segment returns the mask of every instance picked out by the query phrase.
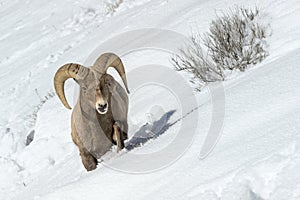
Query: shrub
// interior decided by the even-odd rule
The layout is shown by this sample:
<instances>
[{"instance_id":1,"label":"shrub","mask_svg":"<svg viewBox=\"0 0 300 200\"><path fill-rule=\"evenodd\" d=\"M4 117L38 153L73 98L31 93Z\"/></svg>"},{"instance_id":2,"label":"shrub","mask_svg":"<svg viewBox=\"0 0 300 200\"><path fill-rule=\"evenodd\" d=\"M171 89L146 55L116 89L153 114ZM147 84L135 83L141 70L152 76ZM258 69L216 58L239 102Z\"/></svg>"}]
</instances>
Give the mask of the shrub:
<instances>
[{"instance_id":1,"label":"shrub","mask_svg":"<svg viewBox=\"0 0 300 200\"><path fill-rule=\"evenodd\" d=\"M176 70L181 71L185 71L189 73L193 76L191 80L193 84L197 85L196 90L200 90L206 83L224 80L225 76L224 75L224 70L218 65L207 55L205 55L203 49L201 45L201 39L200 35L193 35L191 38L191 42L187 47L183 49L179 49L179 54L172 56L171 60Z\"/></svg>"},{"instance_id":2,"label":"shrub","mask_svg":"<svg viewBox=\"0 0 300 200\"><path fill-rule=\"evenodd\" d=\"M193 74L192 83L196 80L200 84L198 88L200 88L207 83L225 80L225 70L235 70L243 71L248 67L258 63L268 56L268 47L266 39L270 34L269 25L264 25L260 20L259 10L257 8L254 10L242 8L236 8L229 11L228 14L224 14L211 22L209 29L202 37L198 33L192 36L191 37L191 43L186 48L180 49L179 54L174 55L171 59L172 63L178 71L183 70Z\"/></svg>"}]
</instances>

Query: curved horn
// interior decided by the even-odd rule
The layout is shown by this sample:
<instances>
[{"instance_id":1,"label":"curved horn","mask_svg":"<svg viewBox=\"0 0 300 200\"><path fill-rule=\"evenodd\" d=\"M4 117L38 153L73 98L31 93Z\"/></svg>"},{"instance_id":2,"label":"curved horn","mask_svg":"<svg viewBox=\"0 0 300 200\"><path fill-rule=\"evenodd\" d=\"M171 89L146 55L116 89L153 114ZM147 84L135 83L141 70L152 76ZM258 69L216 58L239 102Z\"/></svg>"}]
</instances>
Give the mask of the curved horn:
<instances>
[{"instance_id":1,"label":"curved horn","mask_svg":"<svg viewBox=\"0 0 300 200\"><path fill-rule=\"evenodd\" d=\"M79 79L84 79L86 76L89 69L79 64L70 63L62 66L58 69L54 77L54 85L56 93L64 106L68 109L72 109L71 108L66 99L64 89L64 84L66 80L70 78Z\"/></svg>"},{"instance_id":2,"label":"curved horn","mask_svg":"<svg viewBox=\"0 0 300 200\"><path fill-rule=\"evenodd\" d=\"M102 74L104 74L106 73L108 68L110 67L114 67L122 79L123 82L127 92L128 94L129 92L126 76L124 67L120 57L113 53L104 53L97 59L92 68L94 70Z\"/></svg>"}]
</instances>

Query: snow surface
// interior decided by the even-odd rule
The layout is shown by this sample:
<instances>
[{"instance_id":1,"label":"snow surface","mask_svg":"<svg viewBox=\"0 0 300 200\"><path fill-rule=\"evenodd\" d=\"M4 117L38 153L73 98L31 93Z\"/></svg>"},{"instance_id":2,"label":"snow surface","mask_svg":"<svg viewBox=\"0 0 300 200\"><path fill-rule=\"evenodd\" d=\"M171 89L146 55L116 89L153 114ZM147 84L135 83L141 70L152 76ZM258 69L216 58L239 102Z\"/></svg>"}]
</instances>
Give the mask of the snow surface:
<instances>
[{"instance_id":1,"label":"snow surface","mask_svg":"<svg viewBox=\"0 0 300 200\"><path fill-rule=\"evenodd\" d=\"M88 0L64 1L28 0L24 1L12 0L0 0L0 81L1 85L0 102L0 199L176 199L232 200L236 199L251 200L300 200L300 194L300 67L300 2L296 0L285 1L279 0L252 1L240 0L225 1L217 0L206 1L194 0L142 0L104 1ZM78 150L72 142L70 134L70 118L71 112L63 107L53 92L53 77L58 67L68 62L85 63L92 52L104 42L123 33L137 29L154 28L168 29L187 36L196 30L203 32L207 31L210 22L216 15L237 5L248 7L257 7L266 14L265 19L270 20L273 32L270 41L270 55L266 60L249 70L224 82L225 102L225 116L220 139L212 152L204 159L200 159L200 151L211 124L211 119L214 114L211 91L206 90L189 96L180 82L170 74L166 73L155 74L141 73L137 76L133 71L143 65L154 64L168 66L171 70L170 53L154 49L141 49L122 56L129 78L129 87L138 79L145 79L150 76L161 80L161 85L173 85L181 96L158 84L148 84L130 94L129 133L130 138L148 131L159 133L159 137L147 138L142 147L133 146L131 151L117 154L114 149L106 155L95 171L87 173L81 163ZM67 98L72 103L75 83L69 80L66 85ZM172 141L177 141L180 148L175 151L163 151L168 147L172 147ZM26 138L31 133L35 134L33 141L26 147ZM110 44L112 49L126 43L120 40L120 44ZM222 95L216 95L215 100L223 101ZM167 44L171 38L161 41L161 45ZM181 75L188 84L188 76ZM196 98L196 108L192 101Z\"/></svg>"}]
</instances>

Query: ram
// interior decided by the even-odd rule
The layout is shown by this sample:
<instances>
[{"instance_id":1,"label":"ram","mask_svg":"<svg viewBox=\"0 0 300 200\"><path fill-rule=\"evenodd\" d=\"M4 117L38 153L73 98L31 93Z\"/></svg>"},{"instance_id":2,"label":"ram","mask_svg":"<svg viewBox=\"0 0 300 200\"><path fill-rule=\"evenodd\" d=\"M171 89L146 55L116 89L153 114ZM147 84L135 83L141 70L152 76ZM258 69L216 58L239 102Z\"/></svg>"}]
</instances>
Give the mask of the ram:
<instances>
[{"instance_id":1,"label":"ram","mask_svg":"<svg viewBox=\"0 0 300 200\"><path fill-rule=\"evenodd\" d=\"M71 133L72 139L79 149L82 162L87 171L94 170L97 166L97 159L101 158L106 152L110 150L113 144L116 144L118 151L124 147L124 142L127 138L128 125L127 121L128 105L128 97L127 93L129 93L125 71L122 61L118 56L112 53L103 53L96 61L92 67L88 68L78 64L71 63L61 66L57 71L54 78L54 85L56 93L64 106L69 109L71 108L66 99L64 89L65 81L72 77L79 86L79 96L72 113L71 120ZM114 67L121 77L126 90L110 75L106 73L109 67Z\"/></svg>"}]
</instances>

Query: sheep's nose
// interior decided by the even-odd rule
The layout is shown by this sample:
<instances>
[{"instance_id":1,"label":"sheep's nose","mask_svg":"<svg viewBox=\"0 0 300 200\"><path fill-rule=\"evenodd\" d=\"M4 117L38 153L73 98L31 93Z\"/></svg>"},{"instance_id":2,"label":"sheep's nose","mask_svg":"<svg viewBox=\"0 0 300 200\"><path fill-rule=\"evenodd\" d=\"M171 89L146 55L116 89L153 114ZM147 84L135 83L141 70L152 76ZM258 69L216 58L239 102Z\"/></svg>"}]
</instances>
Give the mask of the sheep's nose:
<instances>
[{"instance_id":1,"label":"sheep's nose","mask_svg":"<svg viewBox=\"0 0 300 200\"><path fill-rule=\"evenodd\" d=\"M99 108L102 109L106 109L107 108L107 104L102 104L104 105L99 104Z\"/></svg>"},{"instance_id":2,"label":"sheep's nose","mask_svg":"<svg viewBox=\"0 0 300 200\"><path fill-rule=\"evenodd\" d=\"M107 104L98 104L98 108L100 111L104 111L107 107Z\"/></svg>"}]
</instances>

